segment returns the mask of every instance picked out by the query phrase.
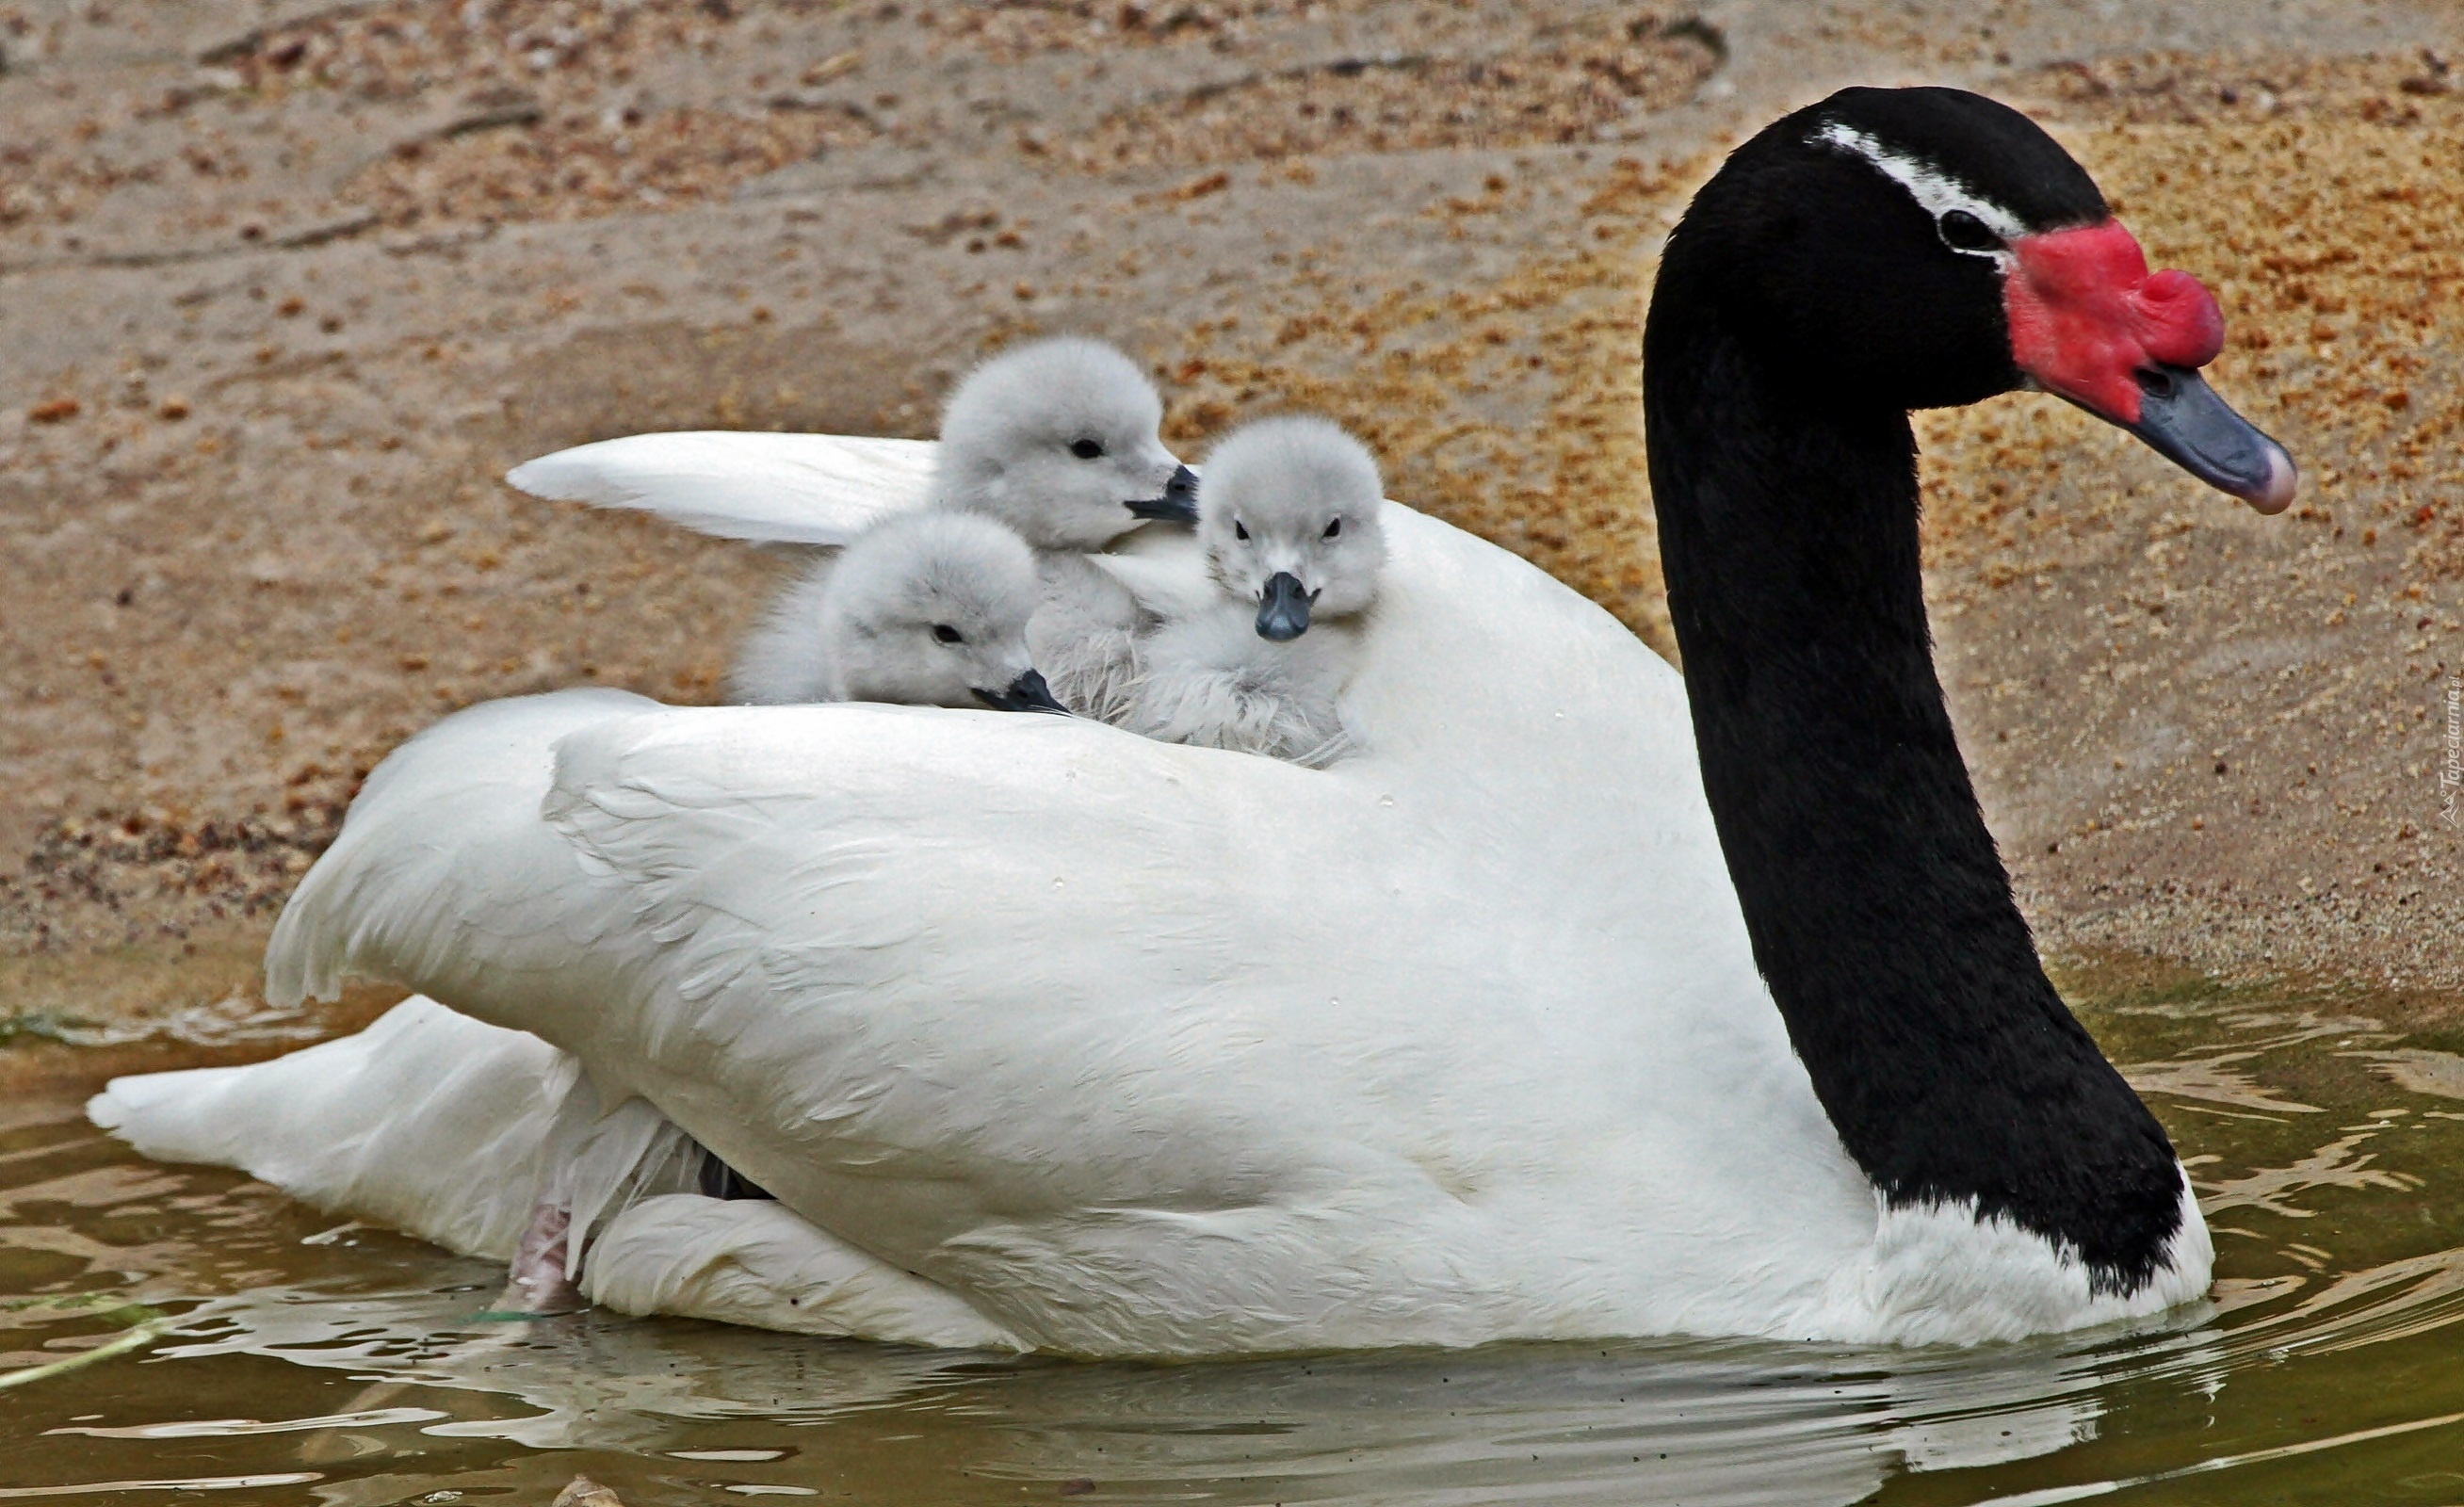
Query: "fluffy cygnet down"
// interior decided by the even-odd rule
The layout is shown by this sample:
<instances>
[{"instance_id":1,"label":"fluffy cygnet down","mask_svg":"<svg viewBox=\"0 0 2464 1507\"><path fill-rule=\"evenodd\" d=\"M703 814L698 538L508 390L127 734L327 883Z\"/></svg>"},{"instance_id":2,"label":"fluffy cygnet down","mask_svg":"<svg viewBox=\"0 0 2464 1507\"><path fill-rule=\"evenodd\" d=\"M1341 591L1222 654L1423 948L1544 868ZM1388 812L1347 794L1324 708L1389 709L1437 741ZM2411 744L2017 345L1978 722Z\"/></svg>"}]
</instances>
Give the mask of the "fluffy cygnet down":
<instances>
[{"instance_id":1,"label":"fluffy cygnet down","mask_svg":"<svg viewBox=\"0 0 2464 1507\"><path fill-rule=\"evenodd\" d=\"M1351 750L1336 701L1359 652L1355 618L1374 602L1386 552L1381 529L1382 483L1370 452L1338 426L1319 418L1296 417L1265 420L1236 431L1212 452L1199 500L1199 530L1212 574L1225 598L1219 606L1159 627L1139 645L1142 665L1123 725L1159 739L1267 754L1317 768L1332 762Z\"/></svg>"},{"instance_id":2,"label":"fluffy cygnet down","mask_svg":"<svg viewBox=\"0 0 2464 1507\"><path fill-rule=\"evenodd\" d=\"M758 705L852 700L951 707L989 706L1000 710L1065 711L1034 667L1026 630L1042 598L1034 555L1012 530L982 516L929 511L895 516L869 530L833 557L821 557L781 595L741 652L730 679L736 700Z\"/></svg>"},{"instance_id":3,"label":"fluffy cygnet down","mask_svg":"<svg viewBox=\"0 0 2464 1507\"><path fill-rule=\"evenodd\" d=\"M1074 711L1118 720L1134 672L1136 636L1151 626L1126 587L1084 557L1147 520L1196 521L1196 478L1158 440L1162 403L1143 372L1122 353L1098 341L1066 337L1016 347L986 361L959 383L946 404L936 457L933 497L939 508L983 514L1006 524L1037 551L1043 601L1029 628L1029 646L1058 697Z\"/></svg>"}]
</instances>

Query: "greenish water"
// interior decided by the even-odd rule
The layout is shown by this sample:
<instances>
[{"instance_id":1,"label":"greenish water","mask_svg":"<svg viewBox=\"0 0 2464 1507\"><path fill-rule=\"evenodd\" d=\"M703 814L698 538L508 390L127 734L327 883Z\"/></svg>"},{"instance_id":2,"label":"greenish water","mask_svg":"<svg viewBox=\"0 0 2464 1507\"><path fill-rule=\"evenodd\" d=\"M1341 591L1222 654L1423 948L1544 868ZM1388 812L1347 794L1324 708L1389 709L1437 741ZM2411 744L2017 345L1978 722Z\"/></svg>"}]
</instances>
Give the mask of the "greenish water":
<instances>
[{"instance_id":1,"label":"greenish water","mask_svg":"<svg viewBox=\"0 0 2464 1507\"><path fill-rule=\"evenodd\" d=\"M2464 1503L2464 1058L2385 1028L2364 1003L2289 1000L2191 988L2094 1011L2089 1021L2167 1121L2198 1181L2218 1245L2220 1280L2211 1306L2132 1331L1968 1350L1878 1351L1698 1342L1394 1353L1160 1367L926 1353L593 1314L511 1324L481 1320L502 1272L380 1231L344 1226L231 1173L147 1164L85 1125L69 1101L0 1106L0 1371L45 1365L106 1343L124 1349L0 1392L0 1499L544 1503L578 1472L618 1488L629 1507L781 1497L913 1503L1039 1501L1791 1503Z\"/></svg>"}]
</instances>

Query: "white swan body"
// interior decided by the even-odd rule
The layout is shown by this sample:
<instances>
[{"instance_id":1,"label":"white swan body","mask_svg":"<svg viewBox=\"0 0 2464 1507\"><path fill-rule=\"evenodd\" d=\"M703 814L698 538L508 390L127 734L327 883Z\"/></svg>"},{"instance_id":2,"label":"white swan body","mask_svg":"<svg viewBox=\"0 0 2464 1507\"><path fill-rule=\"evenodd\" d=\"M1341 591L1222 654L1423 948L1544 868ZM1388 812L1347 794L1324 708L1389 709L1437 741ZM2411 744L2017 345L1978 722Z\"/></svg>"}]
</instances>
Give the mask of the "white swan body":
<instances>
[{"instance_id":1,"label":"white swan body","mask_svg":"<svg viewBox=\"0 0 2464 1507\"><path fill-rule=\"evenodd\" d=\"M1385 592L1346 704L1369 752L1328 772L1146 740L1088 722L891 708L670 709L605 690L475 707L412 740L379 771L283 918L268 964L275 996L330 993L351 972L400 979L475 1017L534 1033L576 1054L610 1101L638 1093L837 1243L914 1276L1023 1345L1098 1355L1676 1333L1916 1342L2019 1335L2161 1309L2205 1289L2208 1246L2193 1208L2165 1272L2127 1299L2092 1294L2086 1270L2041 1238L1956 1209L1889 1211L1842 1149L1758 980L1703 797L1679 679L1605 613L1508 554L1393 506Z\"/></svg>"}]
</instances>

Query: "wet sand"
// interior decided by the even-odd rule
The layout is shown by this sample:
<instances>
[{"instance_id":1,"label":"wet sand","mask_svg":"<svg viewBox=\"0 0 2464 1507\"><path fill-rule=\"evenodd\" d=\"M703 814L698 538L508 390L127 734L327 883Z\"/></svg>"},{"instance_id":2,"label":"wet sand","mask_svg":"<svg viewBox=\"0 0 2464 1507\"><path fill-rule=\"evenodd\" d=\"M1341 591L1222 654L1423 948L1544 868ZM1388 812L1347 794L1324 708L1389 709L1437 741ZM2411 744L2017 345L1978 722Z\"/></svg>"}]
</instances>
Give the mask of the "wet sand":
<instances>
[{"instance_id":1,"label":"wet sand","mask_svg":"<svg viewBox=\"0 0 2464 1507\"><path fill-rule=\"evenodd\" d=\"M1118 340L1156 371L1185 454L1243 416L1306 404L1354 424L1385 457L1394 494L1527 555L1669 648L1639 434L1639 315L1660 236L1727 146L1768 118L1846 82L1960 82L2029 107L2085 161L2157 259L2208 279L2230 319L2216 385L2302 459L2307 486L2294 513L2261 520L2060 404L2025 395L1925 420L1930 589L1945 679L1988 810L2047 952L2077 967L2285 974L2397 989L2433 1016L2464 998L2464 854L2441 808L2447 696L2464 664L2463 393L2464 22L2436 5L2139 6L2111 18L2032 5L1413 6L1353 0L952 7L700 3L18 4L0 7L0 996L13 1036L89 1040L148 1028L225 1053L265 1050L248 961L369 763L437 714L479 699L581 683L703 701L781 563L756 551L514 495L495 479L527 456L609 434L694 426L926 434L950 376L1022 333L1081 330Z\"/></svg>"}]
</instances>

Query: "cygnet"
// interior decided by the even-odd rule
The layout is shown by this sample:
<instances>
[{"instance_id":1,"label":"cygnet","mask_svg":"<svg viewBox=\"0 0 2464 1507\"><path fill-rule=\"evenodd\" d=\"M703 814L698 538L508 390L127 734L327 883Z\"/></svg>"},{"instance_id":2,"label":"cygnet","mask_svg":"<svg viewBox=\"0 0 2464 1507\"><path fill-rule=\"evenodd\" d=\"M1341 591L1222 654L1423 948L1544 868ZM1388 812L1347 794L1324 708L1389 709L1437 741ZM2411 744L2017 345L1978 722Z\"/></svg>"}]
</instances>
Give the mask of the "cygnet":
<instances>
[{"instance_id":1,"label":"cygnet","mask_svg":"<svg viewBox=\"0 0 2464 1507\"><path fill-rule=\"evenodd\" d=\"M1145 639L1124 725L1158 739L1262 754L1318 768L1341 758L1352 747L1336 703L1359 653L1356 619L1374 602L1386 552L1380 518L1383 490L1376 465L1364 446L1323 418L1294 417L1264 420L1238 430L1212 452L1199 499L1199 534L1221 602L1165 625Z\"/></svg>"},{"instance_id":2,"label":"cygnet","mask_svg":"<svg viewBox=\"0 0 2464 1507\"><path fill-rule=\"evenodd\" d=\"M1126 587L1085 557L1146 520L1196 522L1196 476L1159 442L1162 403L1143 372L1121 352L1096 340L1065 337L1018 347L987 360L957 386L945 408L932 489L936 507L983 514L1006 524L1037 551L1043 601L1029 628L1029 646L1059 698L1076 712L1118 720L1134 674L1136 636L1152 626Z\"/></svg>"},{"instance_id":3,"label":"cygnet","mask_svg":"<svg viewBox=\"0 0 2464 1507\"><path fill-rule=\"evenodd\" d=\"M1012 530L985 516L929 511L892 516L860 535L835 556L820 558L783 593L742 651L731 678L736 700L759 705L854 700L950 707L988 706L1006 710L1066 711L1034 666L1026 630L1042 598L1034 555Z\"/></svg>"}]
</instances>

